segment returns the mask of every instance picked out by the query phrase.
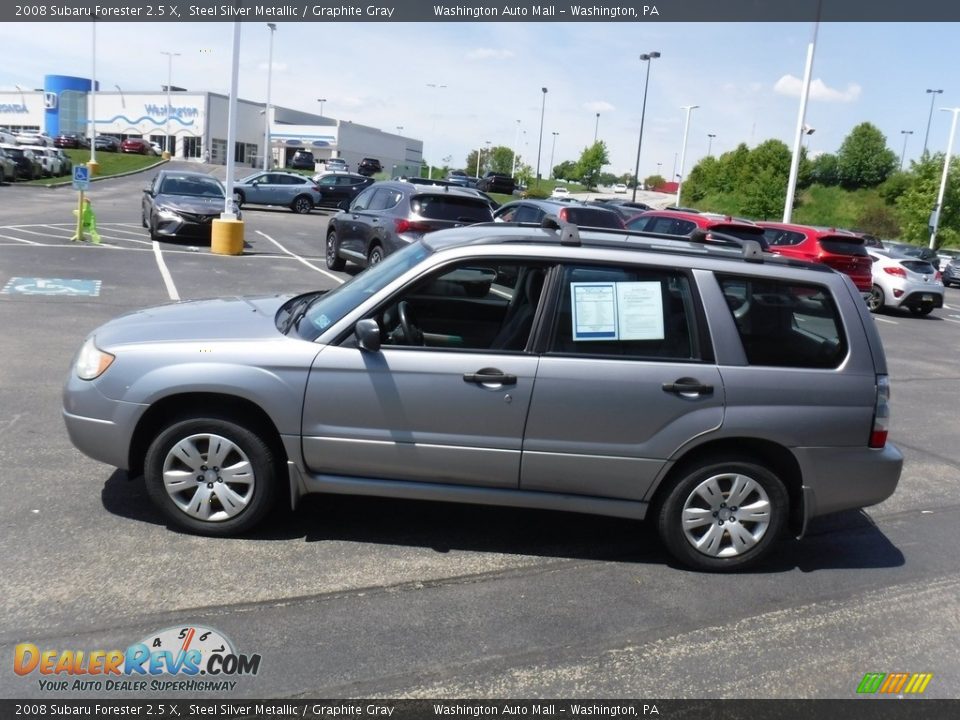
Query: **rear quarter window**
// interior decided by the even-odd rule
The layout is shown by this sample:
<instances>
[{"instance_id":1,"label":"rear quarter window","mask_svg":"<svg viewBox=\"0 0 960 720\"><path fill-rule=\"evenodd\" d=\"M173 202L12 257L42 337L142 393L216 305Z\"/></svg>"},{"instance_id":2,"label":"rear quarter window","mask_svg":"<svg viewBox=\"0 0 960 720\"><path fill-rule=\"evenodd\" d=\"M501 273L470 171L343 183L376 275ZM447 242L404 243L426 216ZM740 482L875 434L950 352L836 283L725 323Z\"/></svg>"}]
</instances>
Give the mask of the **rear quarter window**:
<instances>
[{"instance_id":1,"label":"rear quarter window","mask_svg":"<svg viewBox=\"0 0 960 720\"><path fill-rule=\"evenodd\" d=\"M847 344L838 310L829 289L823 286L762 278L719 275L718 280L735 323L750 365L807 368L837 368L847 355Z\"/></svg>"},{"instance_id":2,"label":"rear quarter window","mask_svg":"<svg viewBox=\"0 0 960 720\"><path fill-rule=\"evenodd\" d=\"M567 221L579 226L619 229L624 229L624 224L618 215L613 212L599 209L583 208L565 208L560 212L564 214Z\"/></svg>"},{"instance_id":3,"label":"rear quarter window","mask_svg":"<svg viewBox=\"0 0 960 720\"><path fill-rule=\"evenodd\" d=\"M442 195L422 195L411 199L411 206L414 212L424 218L472 223L489 222L493 219L489 205L480 198L473 198Z\"/></svg>"}]
</instances>

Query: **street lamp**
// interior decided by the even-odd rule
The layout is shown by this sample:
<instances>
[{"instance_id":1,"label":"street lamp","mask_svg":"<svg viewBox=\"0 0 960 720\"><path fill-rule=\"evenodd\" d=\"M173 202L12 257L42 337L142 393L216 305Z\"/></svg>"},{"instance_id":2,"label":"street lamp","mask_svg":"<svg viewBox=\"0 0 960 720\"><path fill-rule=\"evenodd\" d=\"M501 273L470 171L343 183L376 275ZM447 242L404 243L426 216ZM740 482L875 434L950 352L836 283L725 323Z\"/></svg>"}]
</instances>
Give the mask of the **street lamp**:
<instances>
[{"instance_id":1,"label":"street lamp","mask_svg":"<svg viewBox=\"0 0 960 720\"><path fill-rule=\"evenodd\" d=\"M97 175L99 165L96 161L96 91L97 87L96 72L96 23L97 17L95 13L92 25L92 60L91 83L90 133L90 159L88 163L88 167L90 174Z\"/></svg>"},{"instance_id":2,"label":"street lamp","mask_svg":"<svg viewBox=\"0 0 960 720\"><path fill-rule=\"evenodd\" d=\"M273 45L276 28L276 24L272 23L267 23L270 33L268 61L268 70L267 87L266 106L264 116L265 125L264 130L264 142L263 171L269 170L269 160L272 154L270 131L271 96Z\"/></svg>"},{"instance_id":3,"label":"street lamp","mask_svg":"<svg viewBox=\"0 0 960 720\"><path fill-rule=\"evenodd\" d=\"M427 83L426 87L438 90L447 88L446 84ZM431 131L431 141L434 137L436 132L436 113L433 116L433 121ZM428 179L432 179L432 163L428 162Z\"/></svg>"},{"instance_id":4,"label":"street lamp","mask_svg":"<svg viewBox=\"0 0 960 720\"><path fill-rule=\"evenodd\" d=\"M120 94L122 107L125 108L125 100L121 87L117 84L115 84L115 88L117 89Z\"/></svg>"},{"instance_id":5,"label":"street lamp","mask_svg":"<svg viewBox=\"0 0 960 720\"><path fill-rule=\"evenodd\" d=\"M513 153L512 168L511 175L515 177L516 176L517 156L518 156L517 149L519 141L520 132L521 126L521 119L516 120L517 125L517 129L513 149Z\"/></svg>"},{"instance_id":6,"label":"street lamp","mask_svg":"<svg viewBox=\"0 0 960 720\"><path fill-rule=\"evenodd\" d=\"M556 142L556 139L560 132L552 131L553 139L551 153L551 158L549 168L550 172L550 176L553 177L554 158L554 154Z\"/></svg>"},{"instance_id":7,"label":"street lamp","mask_svg":"<svg viewBox=\"0 0 960 720\"><path fill-rule=\"evenodd\" d=\"M642 108L640 129L634 178L634 186L632 196L632 201L636 200L637 187L639 183L639 167L642 144L646 102L650 71L652 60L661 56L661 52L655 52L645 53L639 56L640 60L647 63Z\"/></svg>"},{"instance_id":8,"label":"street lamp","mask_svg":"<svg viewBox=\"0 0 960 720\"><path fill-rule=\"evenodd\" d=\"M167 88L166 129L166 133L164 145L165 159L171 158L170 145L170 118L172 113L171 96L172 70L172 58L182 54L168 51L161 51L161 54L168 56L168 79Z\"/></svg>"},{"instance_id":9,"label":"street lamp","mask_svg":"<svg viewBox=\"0 0 960 720\"><path fill-rule=\"evenodd\" d=\"M908 136L913 134L913 130L901 130L901 135L902 133L904 139L903 146L900 163L900 171L902 171L905 157L905 154Z\"/></svg>"},{"instance_id":10,"label":"street lamp","mask_svg":"<svg viewBox=\"0 0 960 720\"><path fill-rule=\"evenodd\" d=\"M691 115L692 110L700 106L694 105L680 107L686 111L686 116L683 139L680 160L679 174L675 176L678 181L677 193L675 203L679 208L680 205L686 149Z\"/></svg>"},{"instance_id":11,"label":"street lamp","mask_svg":"<svg viewBox=\"0 0 960 720\"><path fill-rule=\"evenodd\" d=\"M937 202L934 209L931 235L928 247L932 250L936 248L936 236L939 224L946 186L958 117L960 114L960 107L953 108L941 108L941 111L950 112L953 114L950 133L944 163L944 167L938 194Z\"/></svg>"},{"instance_id":12,"label":"street lamp","mask_svg":"<svg viewBox=\"0 0 960 720\"><path fill-rule=\"evenodd\" d=\"M715 134L708 134L708 157L712 156L712 143L713 139L718 135Z\"/></svg>"},{"instance_id":13,"label":"street lamp","mask_svg":"<svg viewBox=\"0 0 960 720\"><path fill-rule=\"evenodd\" d=\"M926 155L927 151L929 134L931 124L934 102L936 95L943 93L943 89L926 89L926 93L931 95L931 103L926 130L922 155Z\"/></svg>"},{"instance_id":14,"label":"street lamp","mask_svg":"<svg viewBox=\"0 0 960 720\"><path fill-rule=\"evenodd\" d=\"M317 100L320 104L320 116L323 117L323 107L324 103L328 100L325 98L318 98Z\"/></svg>"},{"instance_id":15,"label":"street lamp","mask_svg":"<svg viewBox=\"0 0 960 720\"><path fill-rule=\"evenodd\" d=\"M598 143L597 142L598 134L598 127L600 114L598 111L596 114L595 129L594 140L594 144Z\"/></svg>"},{"instance_id":16,"label":"street lamp","mask_svg":"<svg viewBox=\"0 0 960 720\"><path fill-rule=\"evenodd\" d=\"M536 188L539 189L540 179L540 165L542 145L542 140L543 126L545 107L545 100L548 89L547 87L542 87L542 102L541 119L538 146L538 152L536 174Z\"/></svg>"}]
</instances>

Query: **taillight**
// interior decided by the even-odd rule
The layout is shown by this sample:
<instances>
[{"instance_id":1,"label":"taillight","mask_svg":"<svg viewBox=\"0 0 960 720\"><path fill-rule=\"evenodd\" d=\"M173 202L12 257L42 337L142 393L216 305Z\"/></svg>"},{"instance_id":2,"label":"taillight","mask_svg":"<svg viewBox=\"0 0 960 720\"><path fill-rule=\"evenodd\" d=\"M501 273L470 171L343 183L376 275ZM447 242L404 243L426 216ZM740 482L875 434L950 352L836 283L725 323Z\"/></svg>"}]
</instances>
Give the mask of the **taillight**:
<instances>
[{"instance_id":1,"label":"taillight","mask_svg":"<svg viewBox=\"0 0 960 720\"><path fill-rule=\"evenodd\" d=\"M890 411L890 387L888 375L877 375L875 410L869 444L869 448L884 448L888 434Z\"/></svg>"},{"instance_id":2,"label":"taillight","mask_svg":"<svg viewBox=\"0 0 960 720\"><path fill-rule=\"evenodd\" d=\"M401 234L409 232L427 233L432 231L432 227L427 223L402 219L395 219L395 229L398 234Z\"/></svg>"},{"instance_id":3,"label":"taillight","mask_svg":"<svg viewBox=\"0 0 960 720\"><path fill-rule=\"evenodd\" d=\"M906 274L905 270L899 267L884 267L883 269L887 274L903 278L906 278Z\"/></svg>"},{"instance_id":4,"label":"taillight","mask_svg":"<svg viewBox=\"0 0 960 720\"><path fill-rule=\"evenodd\" d=\"M566 222L568 219L568 208L564 207L558 212L558 216L559 220Z\"/></svg>"},{"instance_id":5,"label":"taillight","mask_svg":"<svg viewBox=\"0 0 960 720\"><path fill-rule=\"evenodd\" d=\"M940 271L936 271L935 274L935 281L940 282L942 281L942 274Z\"/></svg>"}]
</instances>

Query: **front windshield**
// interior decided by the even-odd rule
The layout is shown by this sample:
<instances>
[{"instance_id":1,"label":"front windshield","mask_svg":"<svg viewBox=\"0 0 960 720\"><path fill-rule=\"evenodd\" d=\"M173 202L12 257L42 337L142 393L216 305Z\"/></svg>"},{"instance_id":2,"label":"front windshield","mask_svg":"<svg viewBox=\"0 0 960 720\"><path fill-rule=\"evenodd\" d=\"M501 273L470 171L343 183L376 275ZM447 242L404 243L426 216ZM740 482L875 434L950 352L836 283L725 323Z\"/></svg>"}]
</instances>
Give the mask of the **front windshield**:
<instances>
[{"instance_id":1,"label":"front windshield","mask_svg":"<svg viewBox=\"0 0 960 720\"><path fill-rule=\"evenodd\" d=\"M416 242L388 256L383 261L364 270L342 285L326 294L318 297L309 308L302 321L297 324L296 330L300 337L306 340L313 341L326 329L343 318L346 314L430 255L433 251L421 242Z\"/></svg>"},{"instance_id":2,"label":"front windshield","mask_svg":"<svg viewBox=\"0 0 960 720\"><path fill-rule=\"evenodd\" d=\"M211 177L179 176L171 176L164 179L160 190L160 194L171 195L194 196L221 198L225 197L223 188L217 179Z\"/></svg>"}]
</instances>

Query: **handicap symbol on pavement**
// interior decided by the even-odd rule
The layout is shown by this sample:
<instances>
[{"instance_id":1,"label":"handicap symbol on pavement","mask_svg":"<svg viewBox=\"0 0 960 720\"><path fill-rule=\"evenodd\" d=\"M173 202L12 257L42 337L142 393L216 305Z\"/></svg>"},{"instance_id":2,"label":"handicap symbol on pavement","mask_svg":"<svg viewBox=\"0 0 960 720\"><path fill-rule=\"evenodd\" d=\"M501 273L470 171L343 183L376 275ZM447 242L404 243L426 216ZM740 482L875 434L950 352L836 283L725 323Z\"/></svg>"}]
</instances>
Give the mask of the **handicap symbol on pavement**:
<instances>
[{"instance_id":1,"label":"handicap symbol on pavement","mask_svg":"<svg viewBox=\"0 0 960 720\"><path fill-rule=\"evenodd\" d=\"M48 295L79 297L97 297L100 293L101 280L46 278L12 277L0 291L1 294Z\"/></svg>"}]
</instances>

